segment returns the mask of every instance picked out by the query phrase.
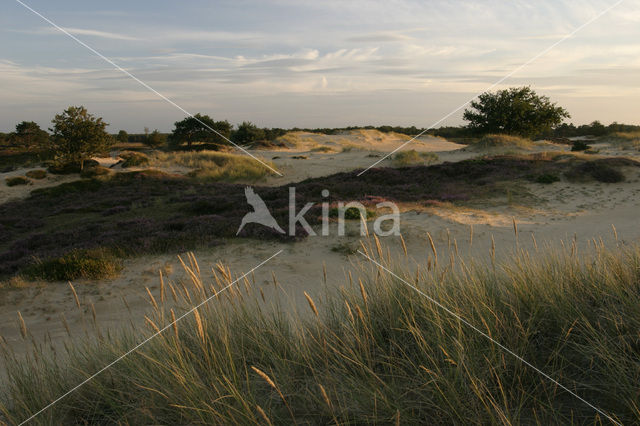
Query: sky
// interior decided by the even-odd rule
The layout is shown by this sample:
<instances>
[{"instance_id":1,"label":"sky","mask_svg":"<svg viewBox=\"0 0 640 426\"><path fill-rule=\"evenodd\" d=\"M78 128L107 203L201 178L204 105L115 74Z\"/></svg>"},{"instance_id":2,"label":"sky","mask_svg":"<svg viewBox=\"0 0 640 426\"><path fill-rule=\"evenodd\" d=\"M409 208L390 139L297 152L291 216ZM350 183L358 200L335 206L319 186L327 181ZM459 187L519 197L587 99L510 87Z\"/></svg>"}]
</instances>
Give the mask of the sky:
<instances>
[{"instance_id":1,"label":"sky","mask_svg":"<svg viewBox=\"0 0 640 426\"><path fill-rule=\"evenodd\" d=\"M148 0L108 2L21 0L189 112L198 112L236 124L247 120L264 127L339 127L351 125L393 125L429 127L585 23L618 0L480 0L368 0L182 1ZM142 132L144 127L168 131L186 114L136 82L14 0L2 0L0 7L0 131L9 132L22 120L35 121L47 129L53 116L71 105L83 105L110 124L108 131ZM527 85L567 109L576 125L598 120L640 124L640 0L625 1L492 89ZM463 125L461 110L437 125Z\"/></svg>"}]
</instances>

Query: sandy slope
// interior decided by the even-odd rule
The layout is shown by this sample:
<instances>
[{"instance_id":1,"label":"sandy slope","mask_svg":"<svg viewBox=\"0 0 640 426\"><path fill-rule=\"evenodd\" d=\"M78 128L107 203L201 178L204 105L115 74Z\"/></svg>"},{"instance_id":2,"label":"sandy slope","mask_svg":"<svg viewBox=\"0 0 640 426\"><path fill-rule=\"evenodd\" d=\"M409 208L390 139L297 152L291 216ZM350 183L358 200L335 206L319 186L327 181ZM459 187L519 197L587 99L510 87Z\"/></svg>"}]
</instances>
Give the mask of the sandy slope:
<instances>
[{"instance_id":1,"label":"sandy slope","mask_svg":"<svg viewBox=\"0 0 640 426\"><path fill-rule=\"evenodd\" d=\"M405 205L400 225L410 254L409 266L424 262L431 255L426 239L427 231L434 237L441 259L448 259L447 251L456 248L469 260L486 259L490 252L492 236L500 258L516 248L513 219L518 223L518 246L533 249L533 235L539 245L559 245L562 238L568 243L575 237L580 250L587 250L590 239L601 237L610 245L615 243L612 225L616 228L620 244L636 241L640 236L640 229L637 225L640 205L640 177L635 169L626 171L627 181L615 184L558 182L550 185L529 184L528 188L538 201L527 207L512 205L506 202L471 208L414 208ZM92 327L92 305L101 328L118 327L129 321L140 323L149 305L145 287L158 295L159 288L158 271L162 270L167 279L175 282L186 279L175 254L126 260L124 273L118 279L95 282L79 281L74 283L82 304L81 310L76 307L73 295L67 283L53 283L0 291L0 333L14 350L21 352L29 350L32 344L21 338L17 321L17 311L21 312L30 331L37 342L62 342L67 334L61 318L65 317L73 336L84 336L84 330ZM222 247L195 252L202 271L210 271L215 263L223 262L239 273L247 271L281 249L283 253L254 273L256 285L261 286L270 300L291 300L292 304L283 305L305 307L303 292L307 290L317 301L326 287L333 288L345 284L347 270L370 267L359 254L345 255L343 248L356 249L360 238L356 223L351 223L346 237L338 237L334 229L329 237L310 237L298 243L234 240ZM286 174L285 178L271 180L269 184L278 184L367 166L380 157L369 157L369 151L355 150L341 153L324 153L302 151L272 153L281 158L273 160ZM455 144L437 141L421 141L421 149L438 151L441 161L457 161L477 154L453 149ZM382 242L395 255L402 257L398 237L388 237ZM561 150L565 147L543 146L535 150ZM281 285L276 289L273 284L272 271ZM307 159L292 159L302 152L306 152ZM473 246L468 244L473 226ZM323 268L327 274L327 284L323 279ZM609 147L602 145L604 155ZM221 300L210 303L225 303Z\"/></svg>"}]
</instances>

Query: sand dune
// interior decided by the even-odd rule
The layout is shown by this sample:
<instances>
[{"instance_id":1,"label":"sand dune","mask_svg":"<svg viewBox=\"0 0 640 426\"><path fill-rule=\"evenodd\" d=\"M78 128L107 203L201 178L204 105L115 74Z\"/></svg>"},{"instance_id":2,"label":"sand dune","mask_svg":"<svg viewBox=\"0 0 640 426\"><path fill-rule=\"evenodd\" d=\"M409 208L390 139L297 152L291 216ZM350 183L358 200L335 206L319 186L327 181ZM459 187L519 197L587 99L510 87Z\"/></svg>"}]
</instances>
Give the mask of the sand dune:
<instances>
[{"instance_id":1,"label":"sand dune","mask_svg":"<svg viewBox=\"0 0 640 426\"><path fill-rule=\"evenodd\" d=\"M471 260L486 259L494 240L500 257L517 247L534 249L534 239L538 245L560 245L563 239L566 245L575 238L580 250L587 250L592 239L601 237L610 244L620 244L640 238L637 218L640 205L640 176L637 169L625 169L626 182L611 184L593 182L581 183L559 182L548 185L524 184L536 201L527 205L517 205L507 200L465 207L444 205L427 208L402 205L401 227L409 252L416 262L424 262L430 250L426 242L427 232L432 235L439 250L445 253L456 245ZM15 312L20 311L36 341L62 340L67 333L62 321L63 315L73 335L83 336L83 328L92 327L89 319L93 305L101 327L117 327L130 320L139 323L150 306L145 287L157 292L159 286L159 270L168 281L178 282L186 277L175 254L126 259L123 274L116 279L93 282L79 280L74 283L82 304L81 310L75 306L75 299L67 283L29 284L27 288L3 289L0 293L0 335L15 351L24 352L32 345L21 338ZM359 245L358 223L349 223L346 237L335 236L311 238L295 243L279 243L274 241L232 240L219 247L194 252L204 272L220 261L227 264L235 271L246 271L281 249L283 254L255 273L255 278L267 295L274 295L274 300L290 299L295 303L304 302L304 291L315 296L327 287L344 284L347 271L362 261L357 255L348 255ZM381 139L374 131L348 135L331 135L295 134L295 147L270 151L261 150L256 153L272 160L286 175L282 178L272 178L266 183L276 185L368 166L408 139L387 135ZM461 146L440 139L426 138L411 144L409 148L437 152L440 161L459 161L479 154L461 150ZM54 185L74 179L70 177L50 177L29 187L0 187L2 200L27 195L32 188ZM382 242L393 253L400 253L401 247L397 237L389 237ZM533 151L564 151L566 146L545 144L534 146ZM601 156L619 154L610 145L597 145ZM317 145L336 147L335 152L312 151ZM281 287L274 290L272 273L277 276ZM514 233L513 220L518 225L518 236ZM616 243L612 225L616 227L618 238ZM4 176L23 174L24 169ZM624 155L637 156L635 152L625 151ZM327 284L323 279L323 268L327 275ZM473 246L468 245L473 231ZM387 159L381 166L391 165ZM345 153L337 151L347 146Z\"/></svg>"}]
</instances>

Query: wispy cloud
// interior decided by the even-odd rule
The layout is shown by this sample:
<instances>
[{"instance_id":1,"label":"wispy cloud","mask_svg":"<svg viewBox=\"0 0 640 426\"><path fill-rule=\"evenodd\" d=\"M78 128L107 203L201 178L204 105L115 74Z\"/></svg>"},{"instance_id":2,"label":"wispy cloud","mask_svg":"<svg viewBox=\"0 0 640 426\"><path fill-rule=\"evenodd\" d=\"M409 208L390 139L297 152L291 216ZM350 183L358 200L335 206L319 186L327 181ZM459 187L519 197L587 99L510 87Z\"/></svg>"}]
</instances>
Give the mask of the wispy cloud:
<instances>
[{"instance_id":1,"label":"wispy cloud","mask_svg":"<svg viewBox=\"0 0 640 426\"><path fill-rule=\"evenodd\" d=\"M61 27L65 30L74 35L79 36L85 36L92 37L115 40L126 40L130 41L139 40L139 38L129 35L114 32L102 31L91 29L76 28L66 27ZM45 27L37 31L38 33L45 34L49 34L62 35L60 31L54 28L49 27Z\"/></svg>"},{"instance_id":2,"label":"wispy cloud","mask_svg":"<svg viewBox=\"0 0 640 426\"><path fill-rule=\"evenodd\" d=\"M345 38L347 42L377 42L381 43L390 42L400 42L409 40L413 39L413 37L397 32L376 32L372 33L357 35Z\"/></svg>"},{"instance_id":3,"label":"wispy cloud","mask_svg":"<svg viewBox=\"0 0 640 426\"><path fill-rule=\"evenodd\" d=\"M142 0L121 7L122 11L103 13L87 2L85 11L55 11L54 21L64 23L66 30L95 47L159 91L193 108L220 108L218 115L249 112L275 126L296 118L286 115L303 111L283 106L292 97L311 111L308 117L334 117L336 126L351 117L370 117L355 111L359 99L362 107L375 109L378 122L392 116L411 124L429 123L440 117L425 117L453 96L458 104L469 94L480 91L611 4L611 0L541 0L534 2L439 0L424 2L416 0L359 0L349 1L277 0L273 2L189 2L179 7ZM125 121L133 115L155 119L145 108L127 109L128 102L151 102L152 97L77 45L58 43L65 35L18 15L7 18L16 26L0 28L9 37L0 47L0 91L6 104L11 106L0 119L0 127L17 117L19 111L39 101L53 106L87 100L123 103L113 114ZM623 105L629 105L627 93L636 93L640 83L634 73L640 65L640 28L637 24L640 0L628 0L620 8L543 57L504 84L531 84L563 105L583 96L618 97ZM638 116L637 106L620 108L620 114ZM35 43L25 33L42 37L42 43ZM155 8L152 16L145 15L145 5ZM414 97L414 104L402 102L402 96ZM576 102L578 110L587 108ZM156 104L148 106L157 113Z\"/></svg>"}]
</instances>

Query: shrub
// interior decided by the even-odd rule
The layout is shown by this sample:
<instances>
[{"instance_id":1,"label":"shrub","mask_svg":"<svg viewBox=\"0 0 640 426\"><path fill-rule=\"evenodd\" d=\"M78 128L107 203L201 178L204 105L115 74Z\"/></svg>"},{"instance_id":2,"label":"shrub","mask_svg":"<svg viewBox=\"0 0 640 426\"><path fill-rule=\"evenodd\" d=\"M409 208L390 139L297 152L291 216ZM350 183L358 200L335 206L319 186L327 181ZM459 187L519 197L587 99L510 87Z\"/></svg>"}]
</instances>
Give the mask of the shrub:
<instances>
[{"instance_id":1,"label":"shrub","mask_svg":"<svg viewBox=\"0 0 640 426\"><path fill-rule=\"evenodd\" d=\"M111 169L101 166L92 167L86 168L81 172L81 177L86 178L92 178L100 176L108 176L116 173Z\"/></svg>"},{"instance_id":2,"label":"shrub","mask_svg":"<svg viewBox=\"0 0 640 426\"><path fill-rule=\"evenodd\" d=\"M311 149L311 152L320 152L324 153L333 152L334 150L332 147L328 146L319 146Z\"/></svg>"},{"instance_id":3,"label":"shrub","mask_svg":"<svg viewBox=\"0 0 640 426\"><path fill-rule=\"evenodd\" d=\"M97 161L92 159L88 159L83 162L82 167L80 162L57 162L53 164L48 167L48 172L52 174L62 174L60 175L79 173L81 172L83 168L89 168L94 167L100 165Z\"/></svg>"},{"instance_id":4,"label":"shrub","mask_svg":"<svg viewBox=\"0 0 640 426\"><path fill-rule=\"evenodd\" d=\"M566 173L567 178L574 180L583 180L586 178L592 178L600 182L607 183L616 183L624 181L625 177L623 173L602 161L590 161L578 165Z\"/></svg>"},{"instance_id":5,"label":"shrub","mask_svg":"<svg viewBox=\"0 0 640 426\"><path fill-rule=\"evenodd\" d=\"M117 275L121 269L121 264L110 252L104 249L95 249L91 250L75 250L61 257L38 262L24 270L24 274L31 279L41 279L49 281L62 281L73 280L81 278L88 279L99 279L112 277Z\"/></svg>"},{"instance_id":6,"label":"shrub","mask_svg":"<svg viewBox=\"0 0 640 426\"><path fill-rule=\"evenodd\" d=\"M194 170L188 174L192 177L222 181L255 181L260 180L271 174L271 170L248 156L235 154L212 151L201 151L197 152L185 152L157 153L157 157L153 164L165 166L170 165L178 165L194 169ZM265 161L265 163L271 165L270 161Z\"/></svg>"},{"instance_id":7,"label":"shrub","mask_svg":"<svg viewBox=\"0 0 640 426\"><path fill-rule=\"evenodd\" d=\"M344 220L358 220L361 218L361 214L360 210L356 207L350 207L344 210ZM340 208L333 208L329 210L329 217L335 218L339 218ZM375 217L375 212L365 208L367 219Z\"/></svg>"},{"instance_id":8,"label":"shrub","mask_svg":"<svg viewBox=\"0 0 640 426\"><path fill-rule=\"evenodd\" d=\"M123 151L119 156L125 161L122 165L123 168L131 167L144 166L149 164L150 160L148 156L142 153L133 151Z\"/></svg>"},{"instance_id":9,"label":"shrub","mask_svg":"<svg viewBox=\"0 0 640 426\"><path fill-rule=\"evenodd\" d=\"M414 150L410 150L408 151L403 151L396 153L393 157L393 165L397 167L403 167L417 165L423 165L432 163L436 162L438 158L437 154L430 152L422 152L420 153Z\"/></svg>"},{"instance_id":10,"label":"shrub","mask_svg":"<svg viewBox=\"0 0 640 426\"><path fill-rule=\"evenodd\" d=\"M538 176L535 180L537 183L546 184L552 184L552 183L560 181L560 179L557 175L551 174L543 174Z\"/></svg>"},{"instance_id":11,"label":"shrub","mask_svg":"<svg viewBox=\"0 0 640 426\"><path fill-rule=\"evenodd\" d=\"M46 170L39 169L38 170L34 170L28 171L25 175L30 178L39 180L42 179L46 178L47 174Z\"/></svg>"},{"instance_id":12,"label":"shrub","mask_svg":"<svg viewBox=\"0 0 640 426\"><path fill-rule=\"evenodd\" d=\"M25 185L31 183L31 182L28 178L20 176L16 176L14 177L6 178L5 181L7 186L14 187L12 186Z\"/></svg>"},{"instance_id":13,"label":"shrub","mask_svg":"<svg viewBox=\"0 0 640 426\"><path fill-rule=\"evenodd\" d=\"M572 146L571 151L575 152L578 151L585 151L590 149L592 147L583 141L577 140L573 142Z\"/></svg>"},{"instance_id":14,"label":"shrub","mask_svg":"<svg viewBox=\"0 0 640 426\"><path fill-rule=\"evenodd\" d=\"M608 140L613 144L626 149L631 148L637 149L640 148L640 131L635 131L633 132L617 132L608 137L604 138Z\"/></svg>"},{"instance_id":15,"label":"shrub","mask_svg":"<svg viewBox=\"0 0 640 426\"><path fill-rule=\"evenodd\" d=\"M341 243L335 245L331 247L331 251L337 253L347 256L349 256L357 253L358 251L358 247L354 245L347 243Z\"/></svg>"},{"instance_id":16,"label":"shrub","mask_svg":"<svg viewBox=\"0 0 640 426\"><path fill-rule=\"evenodd\" d=\"M530 148L532 145L532 140L516 136L501 134L489 134L484 136L479 140L471 144L472 147L482 149L505 148Z\"/></svg>"}]
</instances>

